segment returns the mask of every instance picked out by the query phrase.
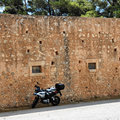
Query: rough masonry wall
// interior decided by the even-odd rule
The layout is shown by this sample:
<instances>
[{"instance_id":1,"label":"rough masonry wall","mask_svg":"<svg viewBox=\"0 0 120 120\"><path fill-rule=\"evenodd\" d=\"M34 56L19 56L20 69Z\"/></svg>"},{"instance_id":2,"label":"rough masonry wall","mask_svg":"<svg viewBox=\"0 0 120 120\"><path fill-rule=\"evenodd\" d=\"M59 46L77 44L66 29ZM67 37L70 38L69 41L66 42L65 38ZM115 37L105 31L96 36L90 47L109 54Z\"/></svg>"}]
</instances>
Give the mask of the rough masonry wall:
<instances>
[{"instance_id":1,"label":"rough masonry wall","mask_svg":"<svg viewBox=\"0 0 120 120\"><path fill-rule=\"evenodd\" d=\"M2 15L1 13L0 18L0 108L15 107L25 106L31 104L34 98L33 94L34 90L34 85L39 81L41 88L47 88L59 82L65 84L66 88L62 91L63 95L62 100L64 102L77 101L99 97L111 96L118 96L120 92L120 27L120 19L93 18L67 17L58 17L36 16L32 16ZM32 66L41 66L43 72L39 74L32 74ZM96 63L96 69L92 70L88 68L88 63Z\"/></svg>"}]
</instances>

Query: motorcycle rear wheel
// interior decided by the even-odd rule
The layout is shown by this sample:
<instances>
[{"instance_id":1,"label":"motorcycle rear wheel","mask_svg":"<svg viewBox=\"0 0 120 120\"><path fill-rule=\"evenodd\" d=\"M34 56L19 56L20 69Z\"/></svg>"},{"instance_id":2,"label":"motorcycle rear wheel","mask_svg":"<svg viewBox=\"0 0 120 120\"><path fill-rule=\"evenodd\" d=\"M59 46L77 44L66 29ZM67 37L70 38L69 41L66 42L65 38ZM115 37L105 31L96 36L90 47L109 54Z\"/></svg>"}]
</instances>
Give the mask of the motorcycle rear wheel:
<instances>
[{"instance_id":1,"label":"motorcycle rear wheel","mask_svg":"<svg viewBox=\"0 0 120 120\"><path fill-rule=\"evenodd\" d=\"M39 98L38 96L36 97L35 98L32 104L32 108L36 108L35 107L38 102Z\"/></svg>"},{"instance_id":2,"label":"motorcycle rear wheel","mask_svg":"<svg viewBox=\"0 0 120 120\"><path fill-rule=\"evenodd\" d=\"M60 98L58 96L54 96L54 101L52 98L51 102L53 106L55 106L59 104L60 102Z\"/></svg>"}]
</instances>

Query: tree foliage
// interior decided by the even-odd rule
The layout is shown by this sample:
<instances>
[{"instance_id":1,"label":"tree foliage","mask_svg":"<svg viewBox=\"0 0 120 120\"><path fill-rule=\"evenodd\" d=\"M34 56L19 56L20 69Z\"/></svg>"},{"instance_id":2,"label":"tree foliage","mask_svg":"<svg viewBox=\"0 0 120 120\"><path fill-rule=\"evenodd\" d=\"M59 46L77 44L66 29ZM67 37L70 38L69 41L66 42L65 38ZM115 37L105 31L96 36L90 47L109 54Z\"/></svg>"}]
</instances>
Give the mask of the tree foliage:
<instances>
[{"instance_id":1,"label":"tree foliage","mask_svg":"<svg viewBox=\"0 0 120 120\"><path fill-rule=\"evenodd\" d=\"M120 0L91 0L92 5L93 3L94 8L97 12L98 16L101 16L110 18L115 17L119 18L120 16Z\"/></svg>"},{"instance_id":2,"label":"tree foliage","mask_svg":"<svg viewBox=\"0 0 120 120\"><path fill-rule=\"evenodd\" d=\"M95 12L93 9L93 5L87 0L29 0L28 2L30 7L29 10L31 12L34 14L41 15L52 15L59 16L63 15L72 16L79 16L84 15L85 17L85 15L88 11Z\"/></svg>"},{"instance_id":3,"label":"tree foliage","mask_svg":"<svg viewBox=\"0 0 120 120\"><path fill-rule=\"evenodd\" d=\"M40 15L47 15L62 16L66 15L67 16L74 16L91 17L115 17L119 18L120 16L120 0L0 0L0 6L4 6L5 8L4 12L2 13L19 14L23 14Z\"/></svg>"},{"instance_id":4,"label":"tree foliage","mask_svg":"<svg viewBox=\"0 0 120 120\"><path fill-rule=\"evenodd\" d=\"M54 10L56 15L64 15L65 14L71 16L78 16L85 15L88 11L92 11L93 9L93 7L91 3L87 0L74 0L76 1L70 0L61 0L57 1L51 2L51 5Z\"/></svg>"},{"instance_id":5,"label":"tree foliage","mask_svg":"<svg viewBox=\"0 0 120 120\"><path fill-rule=\"evenodd\" d=\"M50 0L28 0L29 9L29 13L30 12L36 15L52 15L52 8L50 6Z\"/></svg>"},{"instance_id":6,"label":"tree foliage","mask_svg":"<svg viewBox=\"0 0 120 120\"><path fill-rule=\"evenodd\" d=\"M5 6L5 8L4 13L17 14L27 14L26 7L26 0L0 0L0 4L1 6Z\"/></svg>"},{"instance_id":7,"label":"tree foliage","mask_svg":"<svg viewBox=\"0 0 120 120\"><path fill-rule=\"evenodd\" d=\"M5 5L5 8L4 13L17 14L27 14L29 13L35 15L50 15L59 16L63 15L72 16L82 16L87 17L85 16L89 17L92 15L93 16L95 15L96 17L96 11L95 13L94 8L92 4L89 0L26 0L28 1L24 0L0 0L3 5L4 7Z\"/></svg>"}]
</instances>

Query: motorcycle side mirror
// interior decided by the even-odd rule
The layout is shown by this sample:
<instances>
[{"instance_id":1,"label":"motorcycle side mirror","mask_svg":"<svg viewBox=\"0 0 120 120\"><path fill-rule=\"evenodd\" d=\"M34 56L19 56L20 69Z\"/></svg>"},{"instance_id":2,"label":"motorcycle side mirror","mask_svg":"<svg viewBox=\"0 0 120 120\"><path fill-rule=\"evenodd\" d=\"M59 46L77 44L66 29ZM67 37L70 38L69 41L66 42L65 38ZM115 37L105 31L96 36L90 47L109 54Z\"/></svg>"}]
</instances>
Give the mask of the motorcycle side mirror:
<instances>
[{"instance_id":1,"label":"motorcycle side mirror","mask_svg":"<svg viewBox=\"0 0 120 120\"><path fill-rule=\"evenodd\" d=\"M36 83L39 85L39 82Z\"/></svg>"}]
</instances>

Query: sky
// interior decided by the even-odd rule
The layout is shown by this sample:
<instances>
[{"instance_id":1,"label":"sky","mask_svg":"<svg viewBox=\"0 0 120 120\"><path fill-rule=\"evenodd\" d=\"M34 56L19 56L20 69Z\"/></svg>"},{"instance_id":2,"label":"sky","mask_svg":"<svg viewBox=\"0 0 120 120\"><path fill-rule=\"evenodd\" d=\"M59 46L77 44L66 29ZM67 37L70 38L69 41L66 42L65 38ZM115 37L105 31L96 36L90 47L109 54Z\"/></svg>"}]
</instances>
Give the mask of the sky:
<instances>
[{"instance_id":1,"label":"sky","mask_svg":"<svg viewBox=\"0 0 120 120\"><path fill-rule=\"evenodd\" d=\"M0 12L3 12L4 8L5 7L0 7Z\"/></svg>"}]
</instances>

